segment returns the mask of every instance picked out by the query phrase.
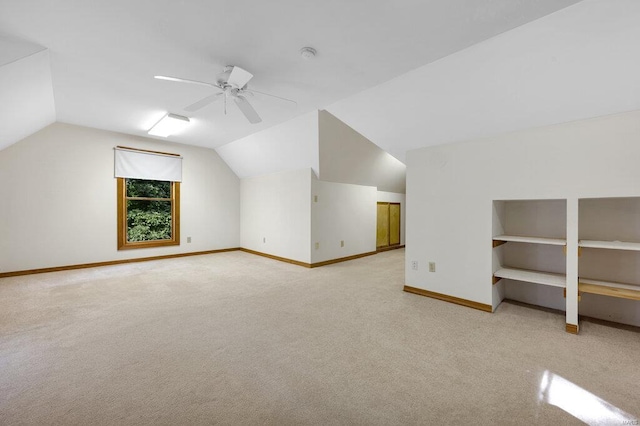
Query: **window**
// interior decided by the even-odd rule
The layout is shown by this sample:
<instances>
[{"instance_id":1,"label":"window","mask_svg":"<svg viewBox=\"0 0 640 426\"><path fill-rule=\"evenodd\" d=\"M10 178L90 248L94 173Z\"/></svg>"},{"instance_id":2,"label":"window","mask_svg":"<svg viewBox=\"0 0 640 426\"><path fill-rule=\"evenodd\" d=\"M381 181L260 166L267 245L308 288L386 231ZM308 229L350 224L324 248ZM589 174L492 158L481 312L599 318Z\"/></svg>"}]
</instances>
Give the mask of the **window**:
<instances>
[{"instance_id":1,"label":"window","mask_svg":"<svg viewBox=\"0 0 640 426\"><path fill-rule=\"evenodd\" d=\"M180 220L180 182L141 179L117 178L118 192L118 249L145 248L180 244L179 230Z\"/></svg>"},{"instance_id":2,"label":"window","mask_svg":"<svg viewBox=\"0 0 640 426\"><path fill-rule=\"evenodd\" d=\"M117 194L118 250L176 245L180 245L180 182L182 182L182 157L177 154L118 146L114 150L114 176L117 180Z\"/></svg>"}]
</instances>

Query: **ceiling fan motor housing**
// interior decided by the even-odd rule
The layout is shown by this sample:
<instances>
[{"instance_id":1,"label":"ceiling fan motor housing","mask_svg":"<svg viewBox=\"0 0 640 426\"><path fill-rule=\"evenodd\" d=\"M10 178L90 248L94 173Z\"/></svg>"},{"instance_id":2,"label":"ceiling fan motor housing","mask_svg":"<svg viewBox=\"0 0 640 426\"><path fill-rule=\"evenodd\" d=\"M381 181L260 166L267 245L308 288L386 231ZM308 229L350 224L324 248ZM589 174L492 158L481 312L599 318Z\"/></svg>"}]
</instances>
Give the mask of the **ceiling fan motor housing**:
<instances>
[{"instance_id":1,"label":"ceiling fan motor housing","mask_svg":"<svg viewBox=\"0 0 640 426\"><path fill-rule=\"evenodd\" d=\"M224 70L223 73L218 76L218 84L223 90L227 87L232 87L236 89L246 89L248 82L252 79L253 75L247 71L237 66L231 66L227 65Z\"/></svg>"},{"instance_id":2,"label":"ceiling fan motor housing","mask_svg":"<svg viewBox=\"0 0 640 426\"><path fill-rule=\"evenodd\" d=\"M224 89L225 96L228 98L236 98L239 94L240 96L241 92L240 89L235 88L229 85L226 85Z\"/></svg>"},{"instance_id":3,"label":"ceiling fan motor housing","mask_svg":"<svg viewBox=\"0 0 640 426\"><path fill-rule=\"evenodd\" d=\"M218 74L216 82L221 86L226 86L230 75L234 67L235 66L226 65L222 73Z\"/></svg>"}]
</instances>

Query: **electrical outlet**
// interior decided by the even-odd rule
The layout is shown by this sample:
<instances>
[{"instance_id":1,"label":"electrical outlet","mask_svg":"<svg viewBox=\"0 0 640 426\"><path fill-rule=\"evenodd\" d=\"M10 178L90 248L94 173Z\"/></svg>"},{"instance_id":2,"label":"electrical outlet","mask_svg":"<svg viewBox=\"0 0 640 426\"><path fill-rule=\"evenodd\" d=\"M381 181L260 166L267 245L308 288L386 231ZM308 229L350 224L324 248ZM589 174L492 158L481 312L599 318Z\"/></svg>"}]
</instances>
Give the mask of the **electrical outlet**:
<instances>
[{"instance_id":1,"label":"electrical outlet","mask_svg":"<svg viewBox=\"0 0 640 426\"><path fill-rule=\"evenodd\" d=\"M266 237L263 237L263 243L266 243Z\"/></svg>"},{"instance_id":2,"label":"electrical outlet","mask_svg":"<svg viewBox=\"0 0 640 426\"><path fill-rule=\"evenodd\" d=\"M429 262L429 272L435 272L436 270L436 263L434 262Z\"/></svg>"},{"instance_id":3,"label":"electrical outlet","mask_svg":"<svg viewBox=\"0 0 640 426\"><path fill-rule=\"evenodd\" d=\"M411 265L412 270L418 270L418 263L417 261L413 261L412 260Z\"/></svg>"},{"instance_id":4,"label":"electrical outlet","mask_svg":"<svg viewBox=\"0 0 640 426\"><path fill-rule=\"evenodd\" d=\"M190 236L188 237L187 238L187 243L191 243L192 240Z\"/></svg>"},{"instance_id":5,"label":"electrical outlet","mask_svg":"<svg viewBox=\"0 0 640 426\"><path fill-rule=\"evenodd\" d=\"M344 245L344 240L341 240L341 247L344 247L345 243Z\"/></svg>"},{"instance_id":6,"label":"electrical outlet","mask_svg":"<svg viewBox=\"0 0 640 426\"><path fill-rule=\"evenodd\" d=\"M319 249L319 242L316 242L315 244L315 248L316 250Z\"/></svg>"}]
</instances>

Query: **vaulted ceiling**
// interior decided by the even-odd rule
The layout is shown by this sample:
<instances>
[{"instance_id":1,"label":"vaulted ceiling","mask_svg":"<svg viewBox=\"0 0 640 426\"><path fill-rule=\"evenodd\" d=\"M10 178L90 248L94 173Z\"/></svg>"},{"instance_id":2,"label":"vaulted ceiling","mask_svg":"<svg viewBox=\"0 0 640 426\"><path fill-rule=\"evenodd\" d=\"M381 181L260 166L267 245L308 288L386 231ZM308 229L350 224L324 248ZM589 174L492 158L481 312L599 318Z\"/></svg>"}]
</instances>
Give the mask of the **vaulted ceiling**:
<instances>
[{"instance_id":1,"label":"vaulted ceiling","mask_svg":"<svg viewBox=\"0 0 640 426\"><path fill-rule=\"evenodd\" d=\"M57 120L54 103L49 52L41 46L15 39L0 38L0 150L24 138Z\"/></svg>"},{"instance_id":2,"label":"vaulted ceiling","mask_svg":"<svg viewBox=\"0 0 640 426\"><path fill-rule=\"evenodd\" d=\"M189 115L195 124L187 131L170 139L178 142L214 148L314 110L334 105L330 111L401 159L406 145L393 146L390 121L397 118L403 125L408 117L422 120L437 108L429 98L441 99L450 93L437 88L447 71L431 71L418 76L434 85L415 89L399 80L379 86L399 76L495 36L577 3L577 0L413 0L398 1L344 0L303 1L297 0L256 1L252 0L115 0L96 2L77 0L0 0L0 89L0 107L20 117L29 116L29 123L19 123L2 113L0 149L53 120L144 136L149 127L166 112ZM249 87L298 101L297 106L256 95L251 100L264 122L253 126L232 106L225 117L221 103L213 104L193 114L186 114L183 108L214 91L206 87L155 80L157 73L210 82L227 64L241 66L255 75ZM487 51L488 58L471 58L457 64L472 69L457 69L453 77L461 82L457 95L442 104L452 114L458 102L468 116L464 102L456 97L475 92L468 86L478 82L495 52ZM319 50L316 59L307 61L300 57L299 49L309 45ZM523 55L536 55L524 46L514 47ZM388 121L378 120L385 111L390 112ZM573 58L559 55L560 63ZM371 102L373 110L361 109ZM418 143L413 137L406 147ZM522 41L534 42L530 35Z\"/></svg>"},{"instance_id":3,"label":"vaulted ceiling","mask_svg":"<svg viewBox=\"0 0 640 426\"><path fill-rule=\"evenodd\" d=\"M640 109L640 0L585 0L577 4L421 67L335 103L326 109L403 162L407 151L416 148L485 137L523 129L549 125Z\"/></svg>"}]
</instances>

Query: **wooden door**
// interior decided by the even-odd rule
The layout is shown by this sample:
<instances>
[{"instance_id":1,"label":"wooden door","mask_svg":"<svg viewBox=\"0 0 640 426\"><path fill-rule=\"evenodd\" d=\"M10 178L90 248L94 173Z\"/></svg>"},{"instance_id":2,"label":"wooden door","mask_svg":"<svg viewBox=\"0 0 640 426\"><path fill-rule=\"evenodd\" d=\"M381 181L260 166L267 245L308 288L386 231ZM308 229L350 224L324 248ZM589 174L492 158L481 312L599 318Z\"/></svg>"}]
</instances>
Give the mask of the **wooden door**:
<instances>
[{"instance_id":1,"label":"wooden door","mask_svg":"<svg viewBox=\"0 0 640 426\"><path fill-rule=\"evenodd\" d=\"M390 203L389 208L389 245L400 245L400 203Z\"/></svg>"},{"instance_id":2,"label":"wooden door","mask_svg":"<svg viewBox=\"0 0 640 426\"><path fill-rule=\"evenodd\" d=\"M385 247L389 245L389 223L390 214L389 203L377 203L377 226L376 247Z\"/></svg>"}]
</instances>

